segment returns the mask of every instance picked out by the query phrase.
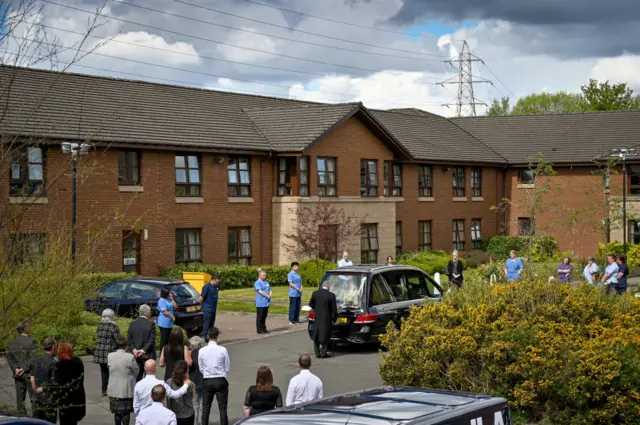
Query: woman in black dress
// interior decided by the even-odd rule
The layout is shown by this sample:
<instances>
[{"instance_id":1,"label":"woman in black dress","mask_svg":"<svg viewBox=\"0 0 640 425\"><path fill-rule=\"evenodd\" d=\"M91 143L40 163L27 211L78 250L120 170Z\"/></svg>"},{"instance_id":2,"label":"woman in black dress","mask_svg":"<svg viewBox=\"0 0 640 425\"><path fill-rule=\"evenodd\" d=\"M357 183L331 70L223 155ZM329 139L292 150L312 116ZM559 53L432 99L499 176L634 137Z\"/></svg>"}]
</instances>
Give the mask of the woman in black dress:
<instances>
[{"instance_id":1,"label":"woman in black dress","mask_svg":"<svg viewBox=\"0 0 640 425\"><path fill-rule=\"evenodd\" d=\"M459 255L457 250L454 250L452 254L452 259L448 262L446 270L446 274L449 279L449 283L457 287L457 288L461 288L463 284L464 279L463 274L463 265L457 256Z\"/></svg>"},{"instance_id":2,"label":"woman in black dress","mask_svg":"<svg viewBox=\"0 0 640 425\"><path fill-rule=\"evenodd\" d=\"M186 361L189 366L193 365L189 349L184 343L184 336L183 331L179 326L174 326L171 331L167 345L162 348L160 360L160 366L165 366L165 371L164 380L166 381L171 378L175 364L181 360Z\"/></svg>"},{"instance_id":3,"label":"woman in black dress","mask_svg":"<svg viewBox=\"0 0 640 425\"><path fill-rule=\"evenodd\" d=\"M272 373L269 367L265 366L261 366L258 370L256 380L256 385L250 387L246 393L244 405L244 415L246 417L265 412L283 406L282 394L279 388L273 385L274 381Z\"/></svg>"},{"instance_id":4,"label":"woman in black dress","mask_svg":"<svg viewBox=\"0 0 640 425\"><path fill-rule=\"evenodd\" d=\"M80 358L73 355L73 348L71 342L63 342L58 345L57 356L58 354L58 361L54 366L55 398L59 411L60 425L76 425L86 416L86 398L84 386L84 365Z\"/></svg>"}]
</instances>

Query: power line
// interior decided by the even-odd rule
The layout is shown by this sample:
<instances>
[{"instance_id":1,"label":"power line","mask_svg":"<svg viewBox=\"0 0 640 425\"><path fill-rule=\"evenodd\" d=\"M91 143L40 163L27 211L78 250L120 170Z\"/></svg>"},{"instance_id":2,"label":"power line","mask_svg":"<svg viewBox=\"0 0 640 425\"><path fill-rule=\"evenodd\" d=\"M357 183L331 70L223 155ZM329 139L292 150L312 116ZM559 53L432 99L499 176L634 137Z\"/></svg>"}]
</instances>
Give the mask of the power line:
<instances>
[{"instance_id":1,"label":"power line","mask_svg":"<svg viewBox=\"0 0 640 425\"><path fill-rule=\"evenodd\" d=\"M357 44L370 47L420 55L444 58L444 55L431 54L427 53L381 46L350 40L307 31L275 24L238 15L212 8L188 2L184 0L174 0L175 2L206 10L233 17L246 20L253 22L284 29L288 31L293 31L316 36L335 40L350 43ZM111 0L117 2L119 0ZM260 3L261 5L266 6L266 5Z\"/></svg>"},{"instance_id":2,"label":"power line","mask_svg":"<svg viewBox=\"0 0 640 425\"><path fill-rule=\"evenodd\" d=\"M93 11L83 9L68 5L57 3L51 0L42 0L43 2L70 9L94 15L100 16L122 22L172 34L187 37L217 44L229 46L280 57L309 62L319 64L376 73L380 71L346 65L332 63L277 53L269 52L262 50L233 44L219 41L212 39L183 33L128 20L111 16Z\"/></svg>"},{"instance_id":3,"label":"power line","mask_svg":"<svg viewBox=\"0 0 640 425\"><path fill-rule=\"evenodd\" d=\"M515 97L517 98L517 95L507 87L497 75L483 62L483 65L493 76L505 89Z\"/></svg>"},{"instance_id":4,"label":"power line","mask_svg":"<svg viewBox=\"0 0 640 425\"><path fill-rule=\"evenodd\" d=\"M310 45L318 47L328 48L356 53L410 60L421 61L436 61L436 59L431 59L417 58L374 52L370 52L340 47L294 39L270 34L267 34L256 31L234 27L228 25L220 24L195 18L164 11L119 0L110 0L117 3L125 5L170 16L190 20L196 22L228 29L230 30L248 33L292 42ZM423 53L414 52L418 55ZM380 49L385 47L376 47Z\"/></svg>"},{"instance_id":5,"label":"power line","mask_svg":"<svg viewBox=\"0 0 640 425\"><path fill-rule=\"evenodd\" d=\"M246 2L262 6L304 16L312 18L326 21L350 26L360 28L383 32L401 35L416 37L422 37L422 34L417 34L384 29L367 26L346 22L318 16L305 13L281 7L270 5L256 1L252 0L244 0Z\"/></svg>"}]
</instances>

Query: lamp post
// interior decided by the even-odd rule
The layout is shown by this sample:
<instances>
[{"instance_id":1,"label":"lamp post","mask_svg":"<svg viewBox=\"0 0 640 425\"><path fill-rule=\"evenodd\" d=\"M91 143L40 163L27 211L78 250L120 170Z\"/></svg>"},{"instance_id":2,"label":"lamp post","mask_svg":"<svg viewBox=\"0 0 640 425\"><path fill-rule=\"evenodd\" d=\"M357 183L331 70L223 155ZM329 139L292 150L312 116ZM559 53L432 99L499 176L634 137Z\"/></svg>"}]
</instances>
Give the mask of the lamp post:
<instances>
[{"instance_id":1,"label":"lamp post","mask_svg":"<svg viewBox=\"0 0 640 425\"><path fill-rule=\"evenodd\" d=\"M77 176L77 164L78 154L88 154L91 144L79 143L63 142L61 146L62 153L71 155L72 165L72 232L71 251L72 261L75 262L76 254L76 198Z\"/></svg>"},{"instance_id":2,"label":"lamp post","mask_svg":"<svg viewBox=\"0 0 640 425\"><path fill-rule=\"evenodd\" d=\"M611 152L611 156L620 158L622 162L623 191L623 252L626 258L627 230L626 210L627 188L627 182L626 159L629 157L634 157L638 155L636 152L635 148L624 148L620 149L614 148Z\"/></svg>"}]
</instances>

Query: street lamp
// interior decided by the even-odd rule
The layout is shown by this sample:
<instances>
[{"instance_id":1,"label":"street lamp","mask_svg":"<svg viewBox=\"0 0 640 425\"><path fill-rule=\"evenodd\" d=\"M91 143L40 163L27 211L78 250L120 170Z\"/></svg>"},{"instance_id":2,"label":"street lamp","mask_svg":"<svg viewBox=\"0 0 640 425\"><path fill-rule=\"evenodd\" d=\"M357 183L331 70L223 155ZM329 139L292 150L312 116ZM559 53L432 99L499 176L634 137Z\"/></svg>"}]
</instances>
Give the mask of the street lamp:
<instances>
[{"instance_id":1,"label":"street lamp","mask_svg":"<svg viewBox=\"0 0 640 425\"><path fill-rule=\"evenodd\" d=\"M626 258L627 230L626 209L627 187L626 159L629 157L635 157L639 155L634 148L625 148L619 149L615 148L611 150L611 156L620 158L622 162L623 188L623 252Z\"/></svg>"},{"instance_id":2,"label":"street lamp","mask_svg":"<svg viewBox=\"0 0 640 425\"><path fill-rule=\"evenodd\" d=\"M77 164L78 154L88 154L91 147L91 145L86 143L79 143L63 142L61 146L62 154L71 154L72 166L72 236L71 249L72 261L75 262L76 252L76 195L77 173Z\"/></svg>"}]
</instances>

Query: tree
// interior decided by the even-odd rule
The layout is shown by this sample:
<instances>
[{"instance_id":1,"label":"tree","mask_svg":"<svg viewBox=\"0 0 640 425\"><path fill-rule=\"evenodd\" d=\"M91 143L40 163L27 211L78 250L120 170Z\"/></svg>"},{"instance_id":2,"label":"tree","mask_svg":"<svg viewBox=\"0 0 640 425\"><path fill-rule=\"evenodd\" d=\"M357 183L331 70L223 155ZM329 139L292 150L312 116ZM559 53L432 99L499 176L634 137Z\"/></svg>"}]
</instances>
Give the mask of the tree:
<instances>
[{"instance_id":1,"label":"tree","mask_svg":"<svg viewBox=\"0 0 640 425\"><path fill-rule=\"evenodd\" d=\"M291 242L284 244L285 251L292 257L300 259L310 259L315 261L318 270L325 271L325 261L335 261L341 252L349 247L352 239L361 234L361 226L365 222L354 215L347 215L343 209L339 209L328 202L320 202L313 206L303 206L291 211L295 213L295 231L291 233L282 235Z\"/></svg>"},{"instance_id":2,"label":"tree","mask_svg":"<svg viewBox=\"0 0 640 425\"><path fill-rule=\"evenodd\" d=\"M639 108L638 101L638 97L634 97L632 89L628 88L626 83L610 84L608 80L604 82L599 82L594 79L590 79L588 84L581 86L582 93L588 105L588 110L598 111L630 110Z\"/></svg>"},{"instance_id":3,"label":"tree","mask_svg":"<svg viewBox=\"0 0 640 425\"><path fill-rule=\"evenodd\" d=\"M510 101L510 97L503 97L499 100L495 98L491 100L491 104L488 109L487 114L489 116L502 116L511 114Z\"/></svg>"}]
</instances>

